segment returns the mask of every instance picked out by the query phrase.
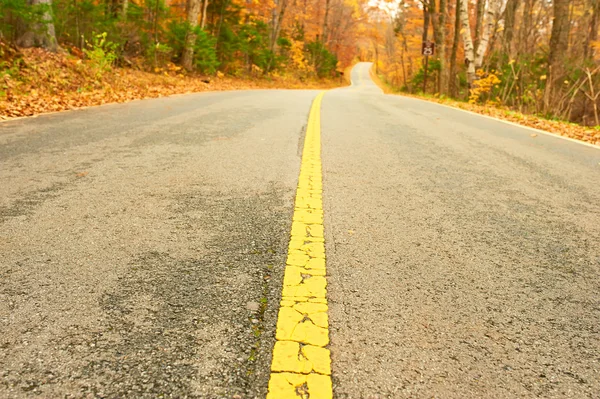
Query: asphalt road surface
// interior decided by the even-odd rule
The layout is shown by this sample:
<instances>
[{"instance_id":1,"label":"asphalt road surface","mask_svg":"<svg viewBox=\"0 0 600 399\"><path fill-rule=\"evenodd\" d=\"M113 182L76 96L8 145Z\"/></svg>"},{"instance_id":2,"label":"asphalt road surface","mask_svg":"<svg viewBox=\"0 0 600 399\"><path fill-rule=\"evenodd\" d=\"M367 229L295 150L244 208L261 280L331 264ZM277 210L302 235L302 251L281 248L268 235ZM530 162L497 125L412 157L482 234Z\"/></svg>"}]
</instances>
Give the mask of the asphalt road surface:
<instances>
[{"instance_id":1,"label":"asphalt road surface","mask_svg":"<svg viewBox=\"0 0 600 399\"><path fill-rule=\"evenodd\" d=\"M0 123L0 398L265 398L303 143L310 106L318 91L248 91L198 94L104 106ZM383 95L369 78L367 63L354 67L351 87L328 91L322 100L321 117L323 191L333 388L334 398L598 398L600 394L600 149L558 138L416 99Z\"/></svg>"}]
</instances>

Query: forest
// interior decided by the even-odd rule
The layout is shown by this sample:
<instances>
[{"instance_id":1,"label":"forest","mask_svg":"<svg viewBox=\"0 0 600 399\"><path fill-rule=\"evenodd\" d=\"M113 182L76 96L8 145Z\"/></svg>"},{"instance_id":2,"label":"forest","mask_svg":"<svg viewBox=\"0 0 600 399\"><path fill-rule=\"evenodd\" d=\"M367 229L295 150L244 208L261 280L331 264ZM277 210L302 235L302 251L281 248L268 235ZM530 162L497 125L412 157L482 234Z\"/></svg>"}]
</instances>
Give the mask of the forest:
<instances>
[{"instance_id":1,"label":"forest","mask_svg":"<svg viewBox=\"0 0 600 399\"><path fill-rule=\"evenodd\" d=\"M378 1L380 24L374 25L370 33L379 72L389 84L398 90L460 99L471 102L504 107L524 113L574 122L588 126L599 126L598 99L600 95L600 62L598 28L600 0L396 0L392 2ZM421 44L428 41L435 43L434 55L423 58Z\"/></svg>"},{"instance_id":2,"label":"forest","mask_svg":"<svg viewBox=\"0 0 600 399\"><path fill-rule=\"evenodd\" d=\"M65 51L107 65L134 66L156 70L163 69L172 63L188 70L210 75L218 72L234 75L260 75L293 71L323 78L335 76L338 63L348 64L354 56L357 21L365 10L357 3L344 0L186 0L22 0L0 0L0 39L22 48L39 46L52 51Z\"/></svg>"},{"instance_id":3,"label":"forest","mask_svg":"<svg viewBox=\"0 0 600 399\"><path fill-rule=\"evenodd\" d=\"M102 82L102 76L115 68L176 76L233 77L254 81L290 76L301 82L334 80L356 61L374 61L376 74L394 91L442 99L447 98L590 126L599 126L600 64L598 33L600 0L0 0L0 69L5 80L0 79L0 100L15 98L17 85L25 92L27 59L18 55L27 48L42 48L88 66L92 81ZM423 56L423 43L431 43L433 55Z\"/></svg>"}]
</instances>

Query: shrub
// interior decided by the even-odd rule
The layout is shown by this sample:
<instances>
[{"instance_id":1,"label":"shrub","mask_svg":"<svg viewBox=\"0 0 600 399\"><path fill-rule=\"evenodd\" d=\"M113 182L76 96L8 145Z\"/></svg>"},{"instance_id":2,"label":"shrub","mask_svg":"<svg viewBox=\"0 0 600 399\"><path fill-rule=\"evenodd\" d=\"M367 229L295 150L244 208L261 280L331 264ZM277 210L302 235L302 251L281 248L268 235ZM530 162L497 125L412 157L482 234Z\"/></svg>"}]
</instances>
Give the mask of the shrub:
<instances>
[{"instance_id":1,"label":"shrub","mask_svg":"<svg viewBox=\"0 0 600 399\"><path fill-rule=\"evenodd\" d=\"M118 45L110 41L106 40L107 33L104 32L95 36L92 43L87 43L88 48L84 48L83 50L90 62L95 72L96 78L101 78L103 74L111 69L113 64L117 58L116 50Z\"/></svg>"}]
</instances>

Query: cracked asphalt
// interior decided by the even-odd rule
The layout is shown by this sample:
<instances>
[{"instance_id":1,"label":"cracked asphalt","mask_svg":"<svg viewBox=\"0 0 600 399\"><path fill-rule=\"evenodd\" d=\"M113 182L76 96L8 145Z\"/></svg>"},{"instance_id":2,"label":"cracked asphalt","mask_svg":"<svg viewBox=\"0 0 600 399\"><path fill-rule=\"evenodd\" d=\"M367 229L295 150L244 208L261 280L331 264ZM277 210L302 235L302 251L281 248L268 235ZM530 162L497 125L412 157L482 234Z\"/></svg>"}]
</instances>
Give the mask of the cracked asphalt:
<instances>
[{"instance_id":1,"label":"cracked asphalt","mask_svg":"<svg viewBox=\"0 0 600 399\"><path fill-rule=\"evenodd\" d=\"M0 123L0 398L265 398L306 122L316 91L247 91L198 94L104 106ZM499 122L417 99L383 95L368 77L369 63L353 68L353 86L326 92L321 109L323 188L333 389L335 398L598 398L600 385L600 150Z\"/></svg>"}]
</instances>

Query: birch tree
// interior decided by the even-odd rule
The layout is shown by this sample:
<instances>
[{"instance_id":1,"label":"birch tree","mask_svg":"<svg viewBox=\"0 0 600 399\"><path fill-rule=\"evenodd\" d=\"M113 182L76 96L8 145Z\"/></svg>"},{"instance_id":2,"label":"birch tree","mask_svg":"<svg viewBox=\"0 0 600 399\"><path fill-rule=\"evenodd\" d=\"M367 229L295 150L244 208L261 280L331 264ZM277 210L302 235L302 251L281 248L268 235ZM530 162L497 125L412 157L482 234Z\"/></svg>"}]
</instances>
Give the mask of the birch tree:
<instances>
[{"instance_id":1,"label":"birch tree","mask_svg":"<svg viewBox=\"0 0 600 399\"><path fill-rule=\"evenodd\" d=\"M485 18L480 40L479 40L476 52L475 59L475 69L479 69L483 64L483 60L489 44L490 36L495 25L497 16L501 5L501 0L489 0L487 9L485 13Z\"/></svg>"},{"instance_id":2,"label":"birch tree","mask_svg":"<svg viewBox=\"0 0 600 399\"><path fill-rule=\"evenodd\" d=\"M483 64L483 60L488 46L491 32L495 25L497 16L501 5L501 0L489 0L482 29L481 36L476 49L473 43L469 18L468 0L465 0L460 2L460 16L465 56L465 61L467 69L467 79L470 87L476 79L476 70L480 68Z\"/></svg>"},{"instance_id":3,"label":"birch tree","mask_svg":"<svg viewBox=\"0 0 600 399\"><path fill-rule=\"evenodd\" d=\"M469 19L468 0L462 0L460 3L460 10L459 8L460 16L461 28L465 57L465 62L467 70L467 80L470 87L476 79L475 58L475 52L471 33L471 29Z\"/></svg>"}]
</instances>

